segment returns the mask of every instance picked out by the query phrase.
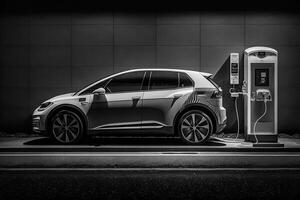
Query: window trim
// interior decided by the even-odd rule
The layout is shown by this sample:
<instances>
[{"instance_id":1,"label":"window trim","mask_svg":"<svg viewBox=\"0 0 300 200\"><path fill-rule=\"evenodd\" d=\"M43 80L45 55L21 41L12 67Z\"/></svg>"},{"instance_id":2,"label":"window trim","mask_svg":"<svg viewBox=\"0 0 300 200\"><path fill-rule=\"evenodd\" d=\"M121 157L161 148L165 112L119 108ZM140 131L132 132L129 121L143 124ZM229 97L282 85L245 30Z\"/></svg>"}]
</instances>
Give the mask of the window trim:
<instances>
[{"instance_id":1,"label":"window trim","mask_svg":"<svg viewBox=\"0 0 300 200\"><path fill-rule=\"evenodd\" d=\"M140 91L144 90L143 89L144 83L147 73L147 71L144 71L144 74L140 88Z\"/></svg>"},{"instance_id":2,"label":"window trim","mask_svg":"<svg viewBox=\"0 0 300 200\"><path fill-rule=\"evenodd\" d=\"M146 89L141 89L137 91L133 91L131 92L146 91L152 91L169 90L173 90L173 89L195 87L195 83L193 79L185 72L179 71L174 71L162 70L159 72L169 72L180 73L185 74L192 83L192 86L183 87L179 87L166 89L160 89L150 90L150 83L152 76L152 70L140 70L145 73L143 78L141 88L143 85L143 83L144 79L148 72L149 72L149 78L148 83L146 87ZM120 75L131 73L134 73L132 72L126 72L128 73L123 73L116 76L117 75L112 75L102 79L102 80L95 81L85 88L84 88L80 90L73 94L78 96L83 95L91 95L89 94L81 94L85 91L96 84L98 84L104 81L108 81L105 85L104 89L105 89L112 79ZM131 91L125 91L123 92L113 92L107 94L120 93L127 93ZM136 72L141 72L139 71L133 71ZM180 78L180 75L179 76ZM179 83L180 85L180 82Z\"/></svg>"},{"instance_id":3,"label":"window trim","mask_svg":"<svg viewBox=\"0 0 300 200\"><path fill-rule=\"evenodd\" d=\"M147 89L148 87L147 91L150 91L150 84L152 76L152 71L150 71L150 73L148 82L148 86Z\"/></svg>"}]
</instances>

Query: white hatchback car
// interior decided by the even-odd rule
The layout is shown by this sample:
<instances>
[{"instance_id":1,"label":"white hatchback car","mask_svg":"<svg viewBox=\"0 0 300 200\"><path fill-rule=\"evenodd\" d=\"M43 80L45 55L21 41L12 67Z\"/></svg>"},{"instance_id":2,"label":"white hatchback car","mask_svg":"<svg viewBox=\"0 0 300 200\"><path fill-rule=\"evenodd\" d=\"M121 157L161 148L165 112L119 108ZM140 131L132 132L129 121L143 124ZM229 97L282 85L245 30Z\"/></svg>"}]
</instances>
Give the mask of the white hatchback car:
<instances>
[{"instance_id":1,"label":"white hatchback car","mask_svg":"<svg viewBox=\"0 0 300 200\"><path fill-rule=\"evenodd\" d=\"M211 79L211 74L194 71L173 69L136 69L115 74L95 82L82 89L75 93L66 94L54 97L42 103L33 113L33 130L37 132L44 133L51 136L60 143L71 144L78 142L86 135L101 134L138 134L139 136L151 134L160 135L170 135L179 136L186 142L190 144L196 144L205 143L212 133L221 131L226 125L226 111L222 104L222 90Z\"/></svg>"}]
</instances>

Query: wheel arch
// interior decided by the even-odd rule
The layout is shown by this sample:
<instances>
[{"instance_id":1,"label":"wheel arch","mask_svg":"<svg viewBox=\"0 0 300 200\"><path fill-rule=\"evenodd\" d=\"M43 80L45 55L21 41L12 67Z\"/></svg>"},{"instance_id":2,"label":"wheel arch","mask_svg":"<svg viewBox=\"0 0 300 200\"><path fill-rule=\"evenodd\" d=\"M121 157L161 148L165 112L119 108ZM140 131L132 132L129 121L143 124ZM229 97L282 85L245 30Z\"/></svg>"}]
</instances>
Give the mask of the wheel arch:
<instances>
[{"instance_id":1,"label":"wheel arch","mask_svg":"<svg viewBox=\"0 0 300 200\"><path fill-rule=\"evenodd\" d=\"M71 111L75 113L81 118L84 128L84 133L86 133L88 126L88 121L86 116L81 109L73 105L69 104L61 104L50 111L50 112L47 116L45 122L46 120L45 127L48 132L48 128L50 125L51 118L58 112L62 110L66 110Z\"/></svg>"},{"instance_id":2,"label":"wheel arch","mask_svg":"<svg viewBox=\"0 0 300 200\"><path fill-rule=\"evenodd\" d=\"M185 107L177 113L174 119L173 124L175 132L175 135L178 136L177 128L178 122L178 121L183 114L191 110L198 110L202 111L210 117L212 121L213 127L213 133L215 133L217 128L217 117L215 113L207 106L206 105L197 103L198 104L190 104Z\"/></svg>"}]
</instances>

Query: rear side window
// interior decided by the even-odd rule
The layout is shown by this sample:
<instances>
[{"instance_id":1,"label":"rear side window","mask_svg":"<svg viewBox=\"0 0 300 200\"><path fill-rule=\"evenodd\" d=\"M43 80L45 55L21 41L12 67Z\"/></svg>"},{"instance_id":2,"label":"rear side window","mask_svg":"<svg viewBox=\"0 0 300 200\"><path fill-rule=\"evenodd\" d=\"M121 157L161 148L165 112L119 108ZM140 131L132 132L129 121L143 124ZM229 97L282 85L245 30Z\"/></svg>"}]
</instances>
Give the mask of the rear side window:
<instances>
[{"instance_id":1,"label":"rear side window","mask_svg":"<svg viewBox=\"0 0 300 200\"><path fill-rule=\"evenodd\" d=\"M170 89L177 88L179 85L178 74L177 72L159 71L153 71L150 78L150 90L165 89Z\"/></svg>"},{"instance_id":2,"label":"rear side window","mask_svg":"<svg viewBox=\"0 0 300 200\"><path fill-rule=\"evenodd\" d=\"M188 76L187 74L183 73L179 73L179 87L191 87L193 86L193 82L191 80Z\"/></svg>"}]
</instances>

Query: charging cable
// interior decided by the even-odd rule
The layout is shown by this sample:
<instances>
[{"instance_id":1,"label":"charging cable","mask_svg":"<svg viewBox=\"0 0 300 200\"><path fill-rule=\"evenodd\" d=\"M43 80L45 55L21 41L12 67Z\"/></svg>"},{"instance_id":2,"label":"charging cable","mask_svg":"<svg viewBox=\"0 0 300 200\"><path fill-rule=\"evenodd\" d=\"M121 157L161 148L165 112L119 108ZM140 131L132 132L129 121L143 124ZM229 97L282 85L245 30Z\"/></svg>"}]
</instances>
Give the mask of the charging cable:
<instances>
[{"instance_id":1,"label":"charging cable","mask_svg":"<svg viewBox=\"0 0 300 200\"><path fill-rule=\"evenodd\" d=\"M254 124L253 131L256 142L257 144L259 142L256 134L256 128L257 124L259 121L260 120L266 115L267 111L267 98L264 98L264 108L265 106L264 112L255 122Z\"/></svg>"},{"instance_id":2,"label":"charging cable","mask_svg":"<svg viewBox=\"0 0 300 200\"><path fill-rule=\"evenodd\" d=\"M240 126L239 121L238 105L237 99L238 101L239 94L244 94L241 92L234 92L235 88L231 88L230 87L229 92L231 95L231 96L235 98L235 110L237 122L237 131L235 139L231 140L232 139L223 139L220 141L235 143L239 143L239 141L235 141L238 139Z\"/></svg>"},{"instance_id":3,"label":"charging cable","mask_svg":"<svg viewBox=\"0 0 300 200\"><path fill-rule=\"evenodd\" d=\"M236 97L235 100L235 108L236 112L237 126L237 134L235 140L237 140L239 135L239 130L240 129L239 125L240 127L239 122L239 115L238 111L237 102L238 97Z\"/></svg>"},{"instance_id":4,"label":"charging cable","mask_svg":"<svg viewBox=\"0 0 300 200\"><path fill-rule=\"evenodd\" d=\"M236 91L238 92L233 91L235 90L234 85L232 89L231 87L229 90L229 94L230 92L231 96L235 98L235 110L237 122L237 133L235 139L235 140L238 139L240 126L239 121L239 117L238 108L237 101L240 94L244 94L241 92Z\"/></svg>"}]
</instances>

